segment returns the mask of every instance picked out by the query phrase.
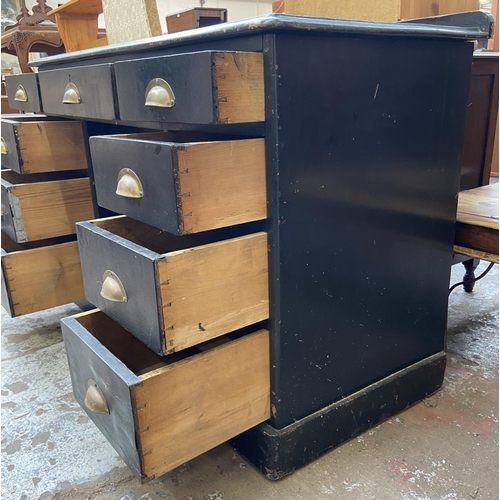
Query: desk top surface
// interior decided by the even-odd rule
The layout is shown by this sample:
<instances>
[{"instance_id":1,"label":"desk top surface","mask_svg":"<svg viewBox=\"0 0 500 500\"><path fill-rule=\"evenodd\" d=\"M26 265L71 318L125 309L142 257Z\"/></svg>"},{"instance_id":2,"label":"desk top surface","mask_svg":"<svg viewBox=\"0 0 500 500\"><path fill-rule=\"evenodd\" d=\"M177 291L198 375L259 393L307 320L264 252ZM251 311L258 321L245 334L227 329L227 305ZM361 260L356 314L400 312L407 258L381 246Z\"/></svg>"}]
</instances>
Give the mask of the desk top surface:
<instances>
[{"instance_id":1,"label":"desk top surface","mask_svg":"<svg viewBox=\"0 0 500 500\"><path fill-rule=\"evenodd\" d=\"M499 231L499 184L491 184L489 185L461 192L459 194L457 214L457 222L474 226L485 227Z\"/></svg>"},{"instance_id":2,"label":"desk top surface","mask_svg":"<svg viewBox=\"0 0 500 500\"><path fill-rule=\"evenodd\" d=\"M159 50L163 48L186 45L225 38L248 36L263 34L284 32L332 36L339 35L393 36L417 38L467 40L487 39L492 35L492 15L479 11L467 13L393 23L384 23L352 20L319 18L281 14L271 14L162 36L79 51L41 59L30 63L30 67L42 67L70 63L113 55L129 54L139 52Z\"/></svg>"}]
</instances>

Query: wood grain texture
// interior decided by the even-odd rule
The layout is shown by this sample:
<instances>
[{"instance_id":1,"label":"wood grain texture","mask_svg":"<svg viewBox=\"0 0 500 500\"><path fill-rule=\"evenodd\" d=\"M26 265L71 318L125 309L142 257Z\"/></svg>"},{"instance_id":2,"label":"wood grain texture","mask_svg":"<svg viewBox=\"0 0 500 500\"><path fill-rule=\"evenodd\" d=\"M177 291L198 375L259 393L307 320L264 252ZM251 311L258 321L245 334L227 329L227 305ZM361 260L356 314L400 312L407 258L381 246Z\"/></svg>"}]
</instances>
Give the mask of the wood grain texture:
<instances>
[{"instance_id":1,"label":"wood grain texture","mask_svg":"<svg viewBox=\"0 0 500 500\"><path fill-rule=\"evenodd\" d=\"M480 9L479 0L401 0L401 15L400 19L412 19L457 13L471 11Z\"/></svg>"},{"instance_id":2,"label":"wood grain texture","mask_svg":"<svg viewBox=\"0 0 500 500\"><path fill-rule=\"evenodd\" d=\"M470 257L495 263L499 263L499 254L493 254L469 248L463 247L458 245L454 245L453 251L458 254L465 255Z\"/></svg>"},{"instance_id":3,"label":"wood grain texture","mask_svg":"<svg viewBox=\"0 0 500 500\"><path fill-rule=\"evenodd\" d=\"M157 263L158 294L162 309L166 352L173 352L205 341L218 336L269 318L267 234L263 232L250 235L170 253Z\"/></svg>"},{"instance_id":4,"label":"wood grain texture","mask_svg":"<svg viewBox=\"0 0 500 500\"><path fill-rule=\"evenodd\" d=\"M32 249L19 250L2 255L2 270L9 297L12 317L18 316L54 307L71 302L85 300L77 241L65 243ZM6 241L8 237L2 234L2 247L10 246Z\"/></svg>"},{"instance_id":5,"label":"wood grain texture","mask_svg":"<svg viewBox=\"0 0 500 500\"><path fill-rule=\"evenodd\" d=\"M219 228L267 218L265 166L265 139L254 139L241 141L228 141L212 143L188 144L175 150L177 157L177 180L176 184L179 212L180 233L185 234Z\"/></svg>"},{"instance_id":6,"label":"wood grain texture","mask_svg":"<svg viewBox=\"0 0 500 500\"><path fill-rule=\"evenodd\" d=\"M500 159L499 150L499 121L497 115L496 128L493 151L490 174L494 177L499 177L499 163Z\"/></svg>"},{"instance_id":7,"label":"wood grain texture","mask_svg":"<svg viewBox=\"0 0 500 500\"><path fill-rule=\"evenodd\" d=\"M218 52L213 54L214 101L218 123L239 123L265 121L264 112L265 107L264 96L263 54L246 52Z\"/></svg>"},{"instance_id":8,"label":"wood grain texture","mask_svg":"<svg viewBox=\"0 0 500 500\"><path fill-rule=\"evenodd\" d=\"M133 387L133 396L136 412L138 437L144 474L149 477L158 476L201 454L269 418L270 410L269 332L262 330L141 376L143 382Z\"/></svg>"},{"instance_id":9,"label":"wood grain texture","mask_svg":"<svg viewBox=\"0 0 500 500\"><path fill-rule=\"evenodd\" d=\"M499 196L499 191L498 184L492 184L459 193L457 213L457 221L455 235L455 245L473 250L499 256L499 210L498 206Z\"/></svg>"},{"instance_id":10,"label":"wood grain texture","mask_svg":"<svg viewBox=\"0 0 500 500\"><path fill-rule=\"evenodd\" d=\"M285 10L286 14L320 17L347 19L394 22L398 20L400 15L400 0L373 0L368 2L364 0L330 1L320 0L285 0Z\"/></svg>"},{"instance_id":11,"label":"wood grain texture","mask_svg":"<svg viewBox=\"0 0 500 500\"><path fill-rule=\"evenodd\" d=\"M16 132L22 164L20 173L32 173L56 171L76 170L87 169L87 163L81 122L75 121L40 121L22 123L16 126Z\"/></svg>"},{"instance_id":12,"label":"wood grain texture","mask_svg":"<svg viewBox=\"0 0 500 500\"><path fill-rule=\"evenodd\" d=\"M68 179L42 182L31 182L23 184L5 184L4 180L8 173L4 171L2 175L2 183L8 194L8 200L9 208L13 218L16 235L15 240L21 242L50 238L76 233L75 225L76 222L93 218L94 214L91 196L89 178Z\"/></svg>"},{"instance_id":13,"label":"wood grain texture","mask_svg":"<svg viewBox=\"0 0 500 500\"><path fill-rule=\"evenodd\" d=\"M458 197L457 218L457 222L494 229L498 231L499 225L499 188L498 184L492 184L480 187L470 190L460 192Z\"/></svg>"}]
</instances>

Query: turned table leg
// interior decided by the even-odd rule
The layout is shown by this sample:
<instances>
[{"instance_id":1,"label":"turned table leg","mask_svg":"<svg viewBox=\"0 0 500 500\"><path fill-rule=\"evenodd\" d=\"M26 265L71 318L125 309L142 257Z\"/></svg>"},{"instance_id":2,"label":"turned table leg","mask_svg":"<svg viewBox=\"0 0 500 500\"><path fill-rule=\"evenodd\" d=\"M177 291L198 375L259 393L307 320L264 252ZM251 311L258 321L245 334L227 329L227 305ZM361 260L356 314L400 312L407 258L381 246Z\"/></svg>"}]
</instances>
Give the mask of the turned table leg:
<instances>
[{"instance_id":1,"label":"turned table leg","mask_svg":"<svg viewBox=\"0 0 500 500\"><path fill-rule=\"evenodd\" d=\"M465 273L463 277L463 287L465 292L470 293L472 292L475 284L475 271L480 261L479 259L470 259L463 262L465 269Z\"/></svg>"}]
</instances>

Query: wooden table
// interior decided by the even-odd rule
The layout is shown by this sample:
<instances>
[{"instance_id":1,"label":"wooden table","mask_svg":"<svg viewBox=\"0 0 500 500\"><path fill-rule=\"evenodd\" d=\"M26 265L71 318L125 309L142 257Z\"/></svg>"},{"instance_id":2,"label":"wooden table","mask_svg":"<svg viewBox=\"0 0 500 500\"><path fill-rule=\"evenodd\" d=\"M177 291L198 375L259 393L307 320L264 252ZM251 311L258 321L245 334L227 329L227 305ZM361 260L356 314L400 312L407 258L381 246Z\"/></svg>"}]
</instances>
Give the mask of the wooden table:
<instances>
[{"instance_id":1,"label":"wooden table","mask_svg":"<svg viewBox=\"0 0 500 500\"><path fill-rule=\"evenodd\" d=\"M455 242L454 250L456 253L491 262L499 263L499 184L491 184L459 193Z\"/></svg>"}]
</instances>

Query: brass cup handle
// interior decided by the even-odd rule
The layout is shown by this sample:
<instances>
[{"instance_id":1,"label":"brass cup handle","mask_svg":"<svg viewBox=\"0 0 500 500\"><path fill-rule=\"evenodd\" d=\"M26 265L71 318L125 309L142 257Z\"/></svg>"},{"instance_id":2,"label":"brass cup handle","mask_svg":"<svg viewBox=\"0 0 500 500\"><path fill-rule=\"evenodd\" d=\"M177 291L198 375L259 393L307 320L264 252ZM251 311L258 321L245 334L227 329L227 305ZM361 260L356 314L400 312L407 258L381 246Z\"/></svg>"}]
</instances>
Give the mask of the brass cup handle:
<instances>
[{"instance_id":1,"label":"brass cup handle","mask_svg":"<svg viewBox=\"0 0 500 500\"><path fill-rule=\"evenodd\" d=\"M107 300L114 302L121 303L126 303L128 299L125 289L121 281L115 273L109 270L106 270L103 276L103 282L101 290L100 295Z\"/></svg>"},{"instance_id":2,"label":"brass cup handle","mask_svg":"<svg viewBox=\"0 0 500 500\"><path fill-rule=\"evenodd\" d=\"M117 182L117 187L115 193L119 196L136 199L144 197L144 191L140 180L136 173L132 170L128 168L124 168L119 171Z\"/></svg>"},{"instance_id":3,"label":"brass cup handle","mask_svg":"<svg viewBox=\"0 0 500 500\"><path fill-rule=\"evenodd\" d=\"M101 390L95 381L89 378L88 383L88 387L85 398L84 403L87 408L91 411L98 414L109 414L109 409L107 403L103 394Z\"/></svg>"},{"instance_id":4,"label":"brass cup handle","mask_svg":"<svg viewBox=\"0 0 500 500\"><path fill-rule=\"evenodd\" d=\"M75 84L70 82L66 86L63 98L62 103L67 104L77 104L81 103L81 98L79 90Z\"/></svg>"},{"instance_id":5,"label":"brass cup handle","mask_svg":"<svg viewBox=\"0 0 500 500\"><path fill-rule=\"evenodd\" d=\"M28 95L24 87L24 86L19 84L17 87L14 97L14 101L21 102L27 102L28 100Z\"/></svg>"},{"instance_id":6,"label":"brass cup handle","mask_svg":"<svg viewBox=\"0 0 500 500\"><path fill-rule=\"evenodd\" d=\"M175 104L175 97L171 87L164 79L156 78L149 82L146 91L145 106L153 107L172 108Z\"/></svg>"},{"instance_id":7,"label":"brass cup handle","mask_svg":"<svg viewBox=\"0 0 500 500\"><path fill-rule=\"evenodd\" d=\"M1 155L8 154L8 151L6 143L3 137L1 137Z\"/></svg>"}]
</instances>

